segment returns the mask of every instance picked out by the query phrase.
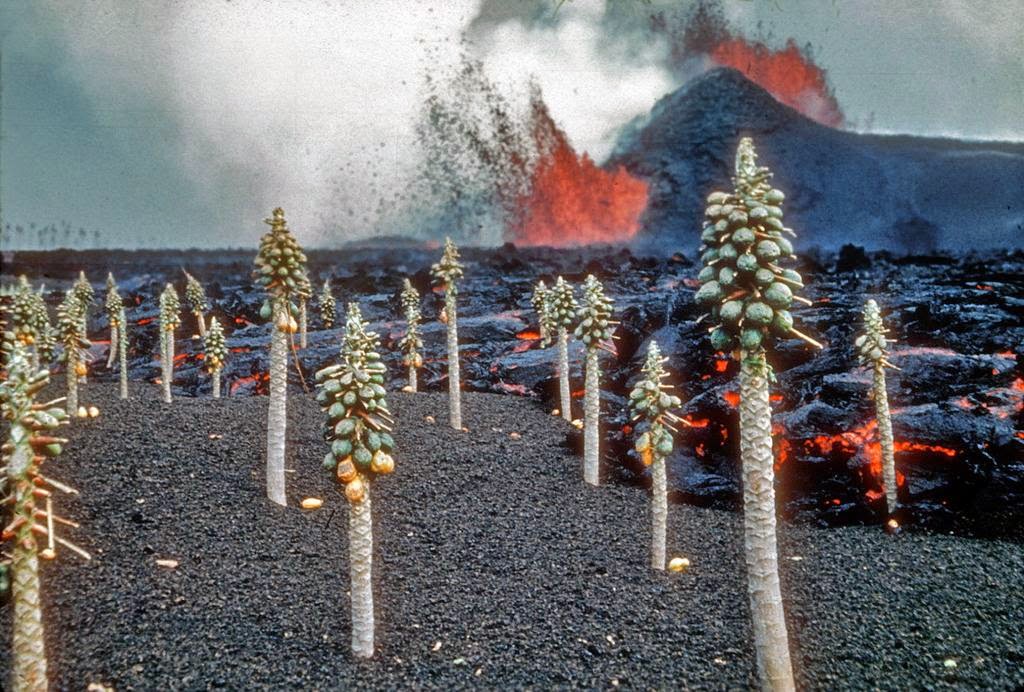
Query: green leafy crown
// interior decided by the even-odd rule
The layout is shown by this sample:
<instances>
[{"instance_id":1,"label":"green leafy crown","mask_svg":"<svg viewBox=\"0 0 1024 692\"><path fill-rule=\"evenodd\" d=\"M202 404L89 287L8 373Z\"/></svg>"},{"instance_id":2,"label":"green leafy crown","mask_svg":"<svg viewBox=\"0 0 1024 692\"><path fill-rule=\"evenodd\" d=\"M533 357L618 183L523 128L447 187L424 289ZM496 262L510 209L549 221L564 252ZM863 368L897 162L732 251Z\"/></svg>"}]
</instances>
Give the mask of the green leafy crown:
<instances>
[{"instance_id":1,"label":"green leafy crown","mask_svg":"<svg viewBox=\"0 0 1024 692\"><path fill-rule=\"evenodd\" d=\"M184 272L186 278L185 297L190 312L195 313L202 313L209 309L208 301L203 287L197 279L188 272Z\"/></svg>"},{"instance_id":2,"label":"green leafy crown","mask_svg":"<svg viewBox=\"0 0 1024 692\"><path fill-rule=\"evenodd\" d=\"M264 220L271 226L271 230L262 237L255 262L256 268L254 274L256 282L265 288L272 298L281 298L290 299L293 294L303 298L309 296L309 282L307 277L305 264L307 259L294 237L287 228L283 210L277 207L273 212L271 218Z\"/></svg>"},{"instance_id":3,"label":"green leafy crown","mask_svg":"<svg viewBox=\"0 0 1024 692\"><path fill-rule=\"evenodd\" d=\"M588 275L583 284L583 299L577 311L576 315L578 322L574 334L577 339L583 342L586 347L602 347L611 350L609 344L612 338L612 324L610 320L613 309L613 302L605 295L603 286L597 278L592 275Z\"/></svg>"},{"instance_id":4,"label":"green leafy crown","mask_svg":"<svg viewBox=\"0 0 1024 692\"><path fill-rule=\"evenodd\" d=\"M671 412L682 404L679 397L671 393L672 386L663 381L667 376L662 364L668 359L663 357L657 343L652 340L648 348L646 360L641 372L641 376L630 393L629 404L633 421L639 421L637 429L641 431L635 442L635 448L640 454L645 465L650 465L654 453L665 456L672 452L673 446L671 422L680 420Z\"/></svg>"},{"instance_id":5,"label":"green leafy crown","mask_svg":"<svg viewBox=\"0 0 1024 692\"><path fill-rule=\"evenodd\" d=\"M440 261L432 265L431 272L435 283L454 295L457 291L457 281L463 277L463 266L459 261L459 252L450 237L446 238L444 250Z\"/></svg>"},{"instance_id":6,"label":"green leafy crown","mask_svg":"<svg viewBox=\"0 0 1024 692\"><path fill-rule=\"evenodd\" d=\"M176 290L172 284L168 283L165 288L160 297L159 304L159 320L162 329L167 331L175 329L180 323L180 301Z\"/></svg>"},{"instance_id":7,"label":"green leafy crown","mask_svg":"<svg viewBox=\"0 0 1024 692\"><path fill-rule=\"evenodd\" d=\"M225 364L227 355L227 351L223 329L216 317L211 317L209 326L204 340L205 364L208 370L212 372L221 369Z\"/></svg>"}]
</instances>

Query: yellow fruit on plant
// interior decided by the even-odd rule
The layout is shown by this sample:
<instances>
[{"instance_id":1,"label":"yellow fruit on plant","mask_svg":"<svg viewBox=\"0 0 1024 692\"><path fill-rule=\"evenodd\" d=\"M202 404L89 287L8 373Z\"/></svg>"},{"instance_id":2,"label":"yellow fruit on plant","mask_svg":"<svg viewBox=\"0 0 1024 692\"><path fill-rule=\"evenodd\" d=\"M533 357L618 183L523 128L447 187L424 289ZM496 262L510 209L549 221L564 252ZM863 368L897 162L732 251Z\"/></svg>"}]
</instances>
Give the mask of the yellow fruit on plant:
<instances>
[{"instance_id":1,"label":"yellow fruit on plant","mask_svg":"<svg viewBox=\"0 0 1024 692\"><path fill-rule=\"evenodd\" d=\"M365 496L365 488L362 480L357 477L347 484L345 490L346 497L350 503L358 503L362 502Z\"/></svg>"},{"instance_id":2,"label":"yellow fruit on plant","mask_svg":"<svg viewBox=\"0 0 1024 692\"><path fill-rule=\"evenodd\" d=\"M376 473L385 474L391 473L394 469L394 462L393 458L382 450L378 450L374 455L371 461L371 470Z\"/></svg>"},{"instance_id":3,"label":"yellow fruit on plant","mask_svg":"<svg viewBox=\"0 0 1024 692\"><path fill-rule=\"evenodd\" d=\"M87 375L87 365L83 362L78 362L75 366L75 371L77 375L81 377Z\"/></svg>"},{"instance_id":4,"label":"yellow fruit on plant","mask_svg":"<svg viewBox=\"0 0 1024 692\"><path fill-rule=\"evenodd\" d=\"M351 458L352 457L347 457L338 464L336 474L339 481L347 484L354 480L357 476L357 471Z\"/></svg>"}]
</instances>

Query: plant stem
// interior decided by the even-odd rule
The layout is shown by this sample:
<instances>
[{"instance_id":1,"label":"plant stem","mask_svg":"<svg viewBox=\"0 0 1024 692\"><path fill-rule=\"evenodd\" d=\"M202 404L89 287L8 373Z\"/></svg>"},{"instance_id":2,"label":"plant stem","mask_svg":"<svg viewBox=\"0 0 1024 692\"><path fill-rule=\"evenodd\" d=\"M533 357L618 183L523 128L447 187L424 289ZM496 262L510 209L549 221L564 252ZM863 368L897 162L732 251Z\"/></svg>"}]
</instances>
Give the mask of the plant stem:
<instances>
[{"instance_id":1,"label":"plant stem","mask_svg":"<svg viewBox=\"0 0 1024 692\"><path fill-rule=\"evenodd\" d=\"M194 312L197 324L199 333L199 335L205 339L206 333L205 319L202 311L198 310Z\"/></svg>"},{"instance_id":2,"label":"plant stem","mask_svg":"<svg viewBox=\"0 0 1024 692\"><path fill-rule=\"evenodd\" d=\"M270 391L268 415L267 454L266 468L267 478L267 494L269 499L282 506L286 506L285 483L285 460L287 384L288 337L284 330L278 329L278 316L288 308L279 300L275 300L273 307L270 366Z\"/></svg>"},{"instance_id":3,"label":"plant stem","mask_svg":"<svg viewBox=\"0 0 1024 692\"><path fill-rule=\"evenodd\" d=\"M652 468L652 497L651 502L652 532L651 565L653 569L664 570L666 565L667 502L667 485L665 457L655 452L653 459Z\"/></svg>"},{"instance_id":4,"label":"plant stem","mask_svg":"<svg viewBox=\"0 0 1024 692\"><path fill-rule=\"evenodd\" d=\"M127 399L129 395L128 390L127 348L128 348L126 318L123 307L120 312L120 323L122 326L118 331L118 339L119 343L118 350L119 364L120 396L121 399Z\"/></svg>"},{"instance_id":5,"label":"plant stem","mask_svg":"<svg viewBox=\"0 0 1024 692\"><path fill-rule=\"evenodd\" d=\"M220 398L221 394L221 385L220 378L221 380L220 368L212 370L212 385L213 389L212 394L213 398Z\"/></svg>"},{"instance_id":6,"label":"plant stem","mask_svg":"<svg viewBox=\"0 0 1024 692\"><path fill-rule=\"evenodd\" d=\"M372 565L373 543L370 483L364 479L365 494L362 502L349 503L349 530L352 636L352 649L354 656L371 658L374 650L374 616L372 578Z\"/></svg>"},{"instance_id":7,"label":"plant stem","mask_svg":"<svg viewBox=\"0 0 1024 692\"><path fill-rule=\"evenodd\" d=\"M117 356L119 340L118 339L118 329L116 324L111 324L110 331L110 343L107 363L106 365L108 369L112 369Z\"/></svg>"},{"instance_id":8,"label":"plant stem","mask_svg":"<svg viewBox=\"0 0 1024 692\"><path fill-rule=\"evenodd\" d=\"M569 381L568 346L568 336L566 327L560 327L558 334L558 371L559 381L561 414L563 419L570 422L572 421L571 405L571 393Z\"/></svg>"},{"instance_id":9,"label":"plant stem","mask_svg":"<svg viewBox=\"0 0 1024 692\"><path fill-rule=\"evenodd\" d=\"M888 513L892 514L897 508L897 488L894 459L894 442L885 379L885 366L880 360L874 364L873 390L876 408L876 415L882 455L882 463L883 479Z\"/></svg>"},{"instance_id":10,"label":"plant stem","mask_svg":"<svg viewBox=\"0 0 1024 692\"><path fill-rule=\"evenodd\" d=\"M599 382L599 369L598 350L596 346L591 346L587 348L586 358L584 419L584 478L587 483L595 486L599 485L599 416L600 411Z\"/></svg>"},{"instance_id":11,"label":"plant stem","mask_svg":"<svg viewBox=\"0 0 1024 692\"><path fill-rule=\"evenodd\" d=\"M169 404L172 400L171 387L171 382L173 378L174 359L175 349L174 334L173 330L166 330L164 338L166 344L165 349L166 357L164 367L163 389L164 395L164 401Z\"/></svg>"},{"instance_id":12,"label":"plant stem","mask_svg":"<svg viewBox=\"0 0 1024 692\"><path fill-rule=\"evenodd\" d=\"M418 382L417 371L415 366L410 364L408 367L408 382L411 392L417 392Z\"/></svg>"},{"instance_id":13,"label":"plant stem","mask_svg":"<svg viewBox=\"0 0 1024 692\"><path fill-rule=\"evenodd\" d=\"M76 373L78 358L78 351L77 347L70 347L65 346L66 352L65 364L66 370L67 398L67 411L70 419L74 419L77 414L78 406L78 377Z\"/></svg>"},{"instance_id":14,"label":"plant stem","mask_svg":"<svg viewBox=\"0 0 1024 692\"><path fill-rule=\"evenodd\" d=\"M452 290L447 290L445 297L445 309L447 321L448 373L449 385L450 413L450 424L452 428L458 430L462 430L461 407L460 372L457 325L456 297Z\"/></svg>"},{"instance_id":15,"label":"plant stem","mask_svg":"<svg viewBox=\"0 0 1024 692\"><path fill-rule=\"evenodd\" d=\"M745 553L755 650L762 689L773 691L791 691L794 685L779 577L776 535L776 516L769 388L764 351L757 353L744 353L740 373L740 449L742 461Z\"/></svg>"},{"instance_id":16,"label":"plant stem","mask_svg":"<svg viewBox=\"0 0 1024 692\"><path fill-rule=\"evenodd\" d=\"M299 309L300 348L306 349L308 342L307 335L307 324L308 320L307 313L307 301L305 299L300 300Z\"/></svg>"}]
</instances>

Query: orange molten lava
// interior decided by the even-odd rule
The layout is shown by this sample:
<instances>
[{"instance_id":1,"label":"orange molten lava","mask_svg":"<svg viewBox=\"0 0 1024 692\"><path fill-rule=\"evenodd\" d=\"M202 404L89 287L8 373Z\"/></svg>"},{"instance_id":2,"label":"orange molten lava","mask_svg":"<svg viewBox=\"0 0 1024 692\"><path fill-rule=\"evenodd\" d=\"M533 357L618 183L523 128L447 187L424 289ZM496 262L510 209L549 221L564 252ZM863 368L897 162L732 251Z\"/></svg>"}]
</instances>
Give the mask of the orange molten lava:
<instances>
[{"instance_id":1,"label":"orange molten lava","mask_svg":"<svg viewBox=\"0 0 1024 692\"><path fill-rule=\"evenodd\" d=\"M630 240L639 230L641 217L647 205L648 193L647 183L631 175L621 166L610 172L597 166L586 153L578 155L569 142L567 136L555 123L538 94L532 101L532 131L539 157L531 172L527 192L517 200L518 219L512 224L511 235L516 244L525 246L540 245L558 247L595 243L618 243Z\"/></svg>"}]
</instances>

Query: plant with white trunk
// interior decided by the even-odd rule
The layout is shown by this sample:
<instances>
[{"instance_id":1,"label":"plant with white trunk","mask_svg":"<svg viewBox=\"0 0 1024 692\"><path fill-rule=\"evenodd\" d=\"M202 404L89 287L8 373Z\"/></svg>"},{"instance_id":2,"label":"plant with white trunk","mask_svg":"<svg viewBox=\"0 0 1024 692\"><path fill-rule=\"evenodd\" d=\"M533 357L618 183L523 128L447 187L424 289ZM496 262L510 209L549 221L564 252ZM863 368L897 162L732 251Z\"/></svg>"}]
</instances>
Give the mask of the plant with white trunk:
<instances>
[{"instance_id":1,"label":"plant with white trunk","mask_svg":"<svg viewBox=\"0 0 1024 692\"><path fill-rule=\"evenodd\" d=\"M576 323L578 306L572 285L559 276L554 285L546 292L544 305L539 322L543 325L544 339L543 344L548 346L553 338L557 340L558 348L557 373L559 381L560 411L564 420L572 422L572 415L568 345L570 331Z\"/></svg>"},{"instance_id":2,"label":"plant with white trunk","mask_svg":"<svg viewBox=\"0 0 1024 692\"><path fill-rule=\"evenodd\" d=\"M446 238L444 251L440 261L432 265L431 271L435 282L445 293L445 303L443 318L447 328L448 372L449 385L450 425L457 430L462 430L461 405L461 391L457 323L457 297L458 293L457 282L463 275L463 266L459 261L459 252L450 238Z\"/></svg>"},{"instance_id":3,"label":"plant with white trunk","mask_svg":"<svg viewBox=\"0 0 1024 692\"><path fill-rule=\"evenodd\" d=\"M126 312L123 305L119 312L118 319L118 331L117 329L118 341L119 375L119 393L121 399L129 399L128 380L127 351L128 347L127 326Z\"/></svg>"},{"instance_id":4,"label":"plant with white trunk","mask_svg":"<svg viewBox=\"0 0 1024 692\"><path fill-rule=\"evenodd\" d=\"M332 446L322 462L345 487L345 495L349 503L349 532L352 632L352 652L359 657L372 657L374 650L374 616L372 578L373 536L371 505L371 484L376 475L390 474L394 469L394 441L389 432L392 421L386 402L385 379L386 369L377 350L379 341L376 334L366 329L358 305L351 303L348 310L340 363L323 369L316 373L319 389L317 400L326 415L325 439Z\"/></svg>"},{"instance_id":5,"label":"plant with white trunk","mask_svg":"<svg viewBox=\"0 0 1024 692\"><path fill-rule=\"evenodd\" d=\"M577 311L577 324L574 336L584 344L586 351L584 406L584 480L591 485L600 485L599 421L600 417L600 374L599 351L604 350L614 354L615 350L612 344L613 323L610 319L613 311L613 303L605 294L602 284L592 275L588 275L583 284L583 300Z\"/></svg>"},{"instance_id":6,"label":"plant with white trunk","mask_svg":"<svg viewBox=\"0 0 1024 692\"><path fill-rule=\"evenodd\" d=\"M531 304L537 317L538 328L538 332L540 339L542 345L546 346L548 342L547 335L547 324L545 318L546 311L545 308L548 292L548 288L543 280L539 280L535 287L531 297Z\"/></svg>"},{"instance_id":7,"label":"plant with white trunk","mask_svg":"<svg viewBox=\"0 0 1024 692\"><path fill-rule=\"evenodd\" d=\"M109 348L108 353L107 368L111 369L117 356L119 345L118 333L120 314L123 310L123 301L118 291L116 283L112 273L108 273L106 281L106 292L104 308L107 315L110 328Z\"/></svg>"},{"instance_id":8,"label":"plant with white trunk","mask_svg":"<svg viewBox=\"0 0 1024 692\"><path fill-rule=\"evenodd\" d=\"M651 468L652 478L652 503L651 507L652 523L651 564L653 569L664 570L666 566L667 499L666 458L673 450L673 423L684 422L672 412L682 404L680 398L671 393L672 386L663 381L669 376L662 366L668 359L663 357L657 343L651 340L641 376L630 393L630 407L633 421L637 422L635 429L640 433L635 439L635 447L645 467Z\"/></svg>"},{"instance_id":9,"label":"plant with white trunk","mask_svg":"<svg viewBox=\"0 0 1024 692\"><path fill-rule=\"evenodd\" d=\"M329 278L324 281L319 300L319 304L321 315L321 322L324 329L329 330L333 329L336 315L336 302L331 289Z\"/></svg>"},{"instance_id":10,"label":"plant with white trunk","mask_svg":"<svg viewBox=\"0 0 1024 692\"><path fill-rule=\"evenodd\" d=\"M765 690L792 690L794 686L781 591L779 583L769 382L774 379L765 354L774 337L796 336L820 347L816 341L794 329L790 308L794 301L810 302L793 295L793 289L804 285L798 272L780 267L780 260L793 257L793 246L787 237L796 235L782 223L784 193L770 186L771 171L758 165L752 139L742 138L737 149L733 192L709 194L702 240L704 248L696 302L710 310L712 319L718 323L711 333L711 345L718 351L730 352L740 363L740 445L743 485L745 553L757 664L762 686Z\"/></svg>"},{"instance_id":11,"label":"plant with white trunk","mask_svg":"<svg viewBox=\"0 0 1024 692\"><path fill-rule=\"evenodd\" d=\"M63 347L63 357L67 389L67 408L73 417L78 412L78 388L79 378L84 376L87 371L88 349L90 345L81 332L82 326L81 312L83 308L78 298L73 290L68 290L57 311L57 330L59 339Z\"/></svg>"},{"instance_id":12,"label":"plant with white trunk","mask_svg":"<svg viewBox=\"0 0 1024 692\"><path fill-rule=\"evenodd\" d=\"M897 510L898 492L894 458L894 442L885 377L885 368L899 369L888 360L891 339L887 337L888 330L884 325L879 307L875 300L869 298L863 310L864 332L856 338L855 343L860 363L871 368L873 375L872 395L875 403L877 425L882 456L882 467L884 487L888 514L893 514Z\"/></svg>"},{"instance_id":13,"label":"plant with white trunk","mask_svg":"<svg viewBox=\"0 0 1024 692\"><path fill-rule=\"evenodd\" d=\"M308 344L308 312L307 305L309 297L312 296L313 288L308 278L307 274L303 273L296 279L298 303L298 324L300 341L299 347L305 349Z\"/></svg>"},{"instance_id":14,"label":"plant with white trunk","mask_svg":"<svg viewBox=\"0 0 1024 692\"><path fill-rule=\"evenodd\" d=\"M180 302L176 289L169 282L160 296L159 307L159 327L161 347L162 383L164 401L168 403L172 402L171 386L173 378L175 350L175 330L181 324L180 311Z\"/></svg>"},{"instance_id":15,"label":"plant with white trunk","mask_svg":"<svg viewBox=\"0 0 1024 692\"><path fill-rule=\"evenodd\" d=\"M220 398L221 388L221 371L226 363L227 351L223 330L216 317L211 317L209 328L204 339L204 362L212 381L212 398Z\"/></svg>"},{"instance_id":16,"label":"plant with white trunk","mask_svg":"<svg viewBox=\"0 0 1024 692\"><path fill-rule=\"evenodd\" d=\"M299 329L294 317L292 300L307 297L299 293L309 283L306 279L306 256L288 229L283 210L278 207L266 221L272 229L262 237L255 263L255 280L268 292L268 298L261 309L261 317L272 320L266 473L268 498L279 505L286 506L285 481L285 459L288 347L289 337Z\"/></svg>"},{"instance_id":17,"label":"plant with white trunk","mask_svg":"<svg viewBox=\"0 0 1024 692\"><path fill-rule=\"evenodd\" d=\"M49 371L33 367L24 346L11 335L3 345L6 379L0 382L0 413L9 425L8 438L2 449L2 474L3 504L9 508L2 534L4 541L10 541L10 585L13 601L10 689L16 692L43 691L48 686L39 574L39 558L52 559L56 556L55 545L59 543L88 559L89 555L73 544L55 536L54 521L74 526L74 522L55 516L52 511L50 486L69 492L75 491L40 475L40 467L45 460L60 454L67 440L52 436L55 429L67 422L68 417L59 400L43 403L35 403L35 395L49 383ZM40 551L38 536L46 537L47 547ZM45 511L37 505L37 499L46 497Z\"/></svg>"},{"instance_id":18,"label":"plant with white trunk","mask_svg":"<svg viewBox=\"0 0 1024 692\"><path fill-rule=\"evenodd\" d=\"M408 387L411 392L416 392L418 388L418 370L423 364L423 358L419 351L423 346L423 342L419 332L419 325L421 317L420 302L420 294L406 277L400 299L406 324L406 332L398 343L403 355L403 364L407 366L408 378Z\"/></svg>"},{"instance_id":19,"label":"plant with white trunk","mask_svg":"<svg viewBox=\"0 0 1024 692\"><path fill-rule=\"evenodd\" d=\"M205 314L209 309L209 303L204 289L200 282L188 272L184 271L186 279L185 297L189 312L193 315L196 321L198 332L201 337L205 337L206 333Z\"/></svg>"},{"instance_id":20,"label":"plant with white trunk","mask_svg":"<svg viewBox=\"0 0 1024 692\"><path fill-rule=\"evenodd\" d=\"M95 292L84 271L80 271L79 276L73 284L72 289L82 306L80 318L81 322L81 331L83 338L88 338L88 314L91 306L95 299Z\"/></svg>"}]
</instances>

